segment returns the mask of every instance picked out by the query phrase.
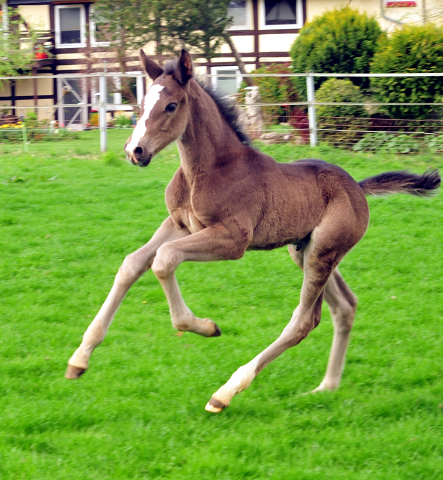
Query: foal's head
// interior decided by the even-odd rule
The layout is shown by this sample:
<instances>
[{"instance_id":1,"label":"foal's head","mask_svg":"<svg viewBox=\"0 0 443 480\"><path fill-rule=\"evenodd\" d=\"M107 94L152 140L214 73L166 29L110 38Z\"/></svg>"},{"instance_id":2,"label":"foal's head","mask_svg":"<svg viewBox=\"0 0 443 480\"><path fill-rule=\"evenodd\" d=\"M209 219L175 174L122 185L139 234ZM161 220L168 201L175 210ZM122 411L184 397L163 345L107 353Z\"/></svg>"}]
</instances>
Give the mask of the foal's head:
<instances>
[{"instance_id":1,"label":"foal's head","mask_svg":"<svg viewBox=\"0 0 443 480\"><path fill-rule=\"evenodd\" d=\"M182 135L186 128L190 113L188 101L189 81L192 77L192 62L189 53L183 50L177 62L168 65L165 70L144 54L143 50L139 50L143 66L150 78L154 81L144 98L141 107L141 115L134 130L125 145L125 152L132 163L143 167L148 165L153 156Z\"/></svg>"}]
</instances>

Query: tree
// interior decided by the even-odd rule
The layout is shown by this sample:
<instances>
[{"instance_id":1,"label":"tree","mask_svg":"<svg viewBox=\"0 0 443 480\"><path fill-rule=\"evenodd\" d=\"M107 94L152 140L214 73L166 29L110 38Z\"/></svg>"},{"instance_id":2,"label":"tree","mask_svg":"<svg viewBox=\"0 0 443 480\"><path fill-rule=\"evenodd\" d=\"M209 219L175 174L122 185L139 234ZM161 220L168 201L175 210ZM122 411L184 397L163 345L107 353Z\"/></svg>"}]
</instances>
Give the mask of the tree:
<instances>
[{"instance_id":1,"label":"tree","mask_svg":"<svg viewBox=\"0 0 443 480\"><path fill-rule=\"evenodd\" d=\"M137 51L137 49L156 39L152 24L149 20L155 13L152 2L141 0L134 0L130 2L119 0L98 0L94 5L94 12L93 17L96 28L96 40L109 43L109 49L113 51L116 57L120 73L125 73L129 70L127 66L128 57L131 52ZM136 104L137 101L131 89L129 78L122 77L121 82L121 92L123 97L131 104Z\"/></svg>"},{"instance_id":2,"label":"tree","mask_svg":"<svg viewBox=\"0 0 443 480\"><path fill-rule=\"evenodd\" d=\"M15 76L20 74L29 69L35 62L36 45L38 38L38 32L26 24L15 9L10 8L1 12L3 21L0 31L0 77Z\"/></svg>"},{"instance_id":3,"label":"tree","mask_svg":"<svg viewBox=\"0 0 443 480\"><path fill-rule=\"evenodd\" d=\"M98 27L98 34L104 40L108 41L116 52L121 72L127 71L126 64L127 55L150 42L156 42L156 53L160 55L168 53L177 53L183 48L189 48L195 56L203 57L209 62L220 55L220 47L227 42L235 56L241 72L246 73L239 54L231 40L227 29L230 23L231 19L228 15L229 0L212 0L208 3L204 0L139 0L132 2L105 0L98 0L95 4L95 20ZM127 98L130 93L122 88L123 95Z\"/></svg>"},{"instance_id":4,"label":"tree","mask_svg":"<svg viewBox=\"0 0 443 480\"><path fill-rule=\"evenodd\" d=\"M161 39L161 52L166 51L177 53L183 48L190 48L193 53L206 59L208 63L213 59L220 56L220 47L226 43L230 48L236 60L237 66L242 74L247 74L240 54L237 50L228 31L232 19L228 15L229 0L212 0L208 2L204 0L159 0L157 10L158 23L154 25L154 29L160 33ZM245 81L249 86L253 85L252 79L245 77Z\"/></svg>"}]
</instances>

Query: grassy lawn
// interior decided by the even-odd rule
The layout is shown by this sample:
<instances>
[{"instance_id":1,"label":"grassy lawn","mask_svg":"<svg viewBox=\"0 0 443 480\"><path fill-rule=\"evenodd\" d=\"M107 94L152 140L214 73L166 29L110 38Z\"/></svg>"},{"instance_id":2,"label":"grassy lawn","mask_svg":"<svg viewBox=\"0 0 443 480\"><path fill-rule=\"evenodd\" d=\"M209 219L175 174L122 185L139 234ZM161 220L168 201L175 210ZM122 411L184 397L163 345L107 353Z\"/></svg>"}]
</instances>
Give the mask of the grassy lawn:
<instances>
[{"instance_id":1,"label":"grassy lawn","mask_svg":"<svg viewBox=\"0 0 443 480\"><path fill-rule=\"evenodd\" d=\"M237 262L180 265L177 274L184 298L196 315L212 317L222 329L222 337L206 339L189 333L179 335L172 329L165 296L151 271L130 290L103 344L93 354L89 370L78 382L63 379L66 363L107 294L124 256L145 243L166 215L163 190L180 162L175 146L169 147L144 170L124 163L122 149L128 131L109 132L109 153L99 155L98 132L85 132L78 141L33 144L25 155L20 145L0 145L0 478L33 480L208 479L324 479L443 479L443 296L442 195L426 200L400 195L370 200L371 222L367 235L342 263L341 271L360 301L341 388L336 392L302 396L318 385L324 374L332 336L329 312L325 307L321 324L299 346L284 353L258 376L249 389L235 398L229 408L217 416L203 409L213 392L229 378L232 373L271 343L283 329L297 304L302 276L284 248L269 252L250 252ZM357 180L388 170L407 168L419 173L428 168L443 167L443 160L436 156L380 156L356 154L325 147L314 148L283 146L262 147L281 162L311 156L344 166Z\"/></svg>"}]
</instances>

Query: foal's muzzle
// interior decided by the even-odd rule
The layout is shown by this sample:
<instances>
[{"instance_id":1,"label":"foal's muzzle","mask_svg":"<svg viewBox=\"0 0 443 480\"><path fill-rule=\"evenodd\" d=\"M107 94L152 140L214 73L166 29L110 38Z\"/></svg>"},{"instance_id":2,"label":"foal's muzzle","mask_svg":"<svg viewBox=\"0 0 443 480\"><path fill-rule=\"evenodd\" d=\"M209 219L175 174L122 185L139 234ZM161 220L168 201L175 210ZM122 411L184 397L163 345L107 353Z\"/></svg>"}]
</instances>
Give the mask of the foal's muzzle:
<instances>
[{"instance_id":1,"label":"foal's muzzle","mask_svg":"<svg viewBox=\"0 0 443 480\"><path fill-rule=\"evenodd\" d=\"M150 162L152 158L153 154L146 151L146 149L141 146L137 146L129 156L130 161L135 165L137 165L141 167L146 167Z\"/></svg>"}]
</instances>

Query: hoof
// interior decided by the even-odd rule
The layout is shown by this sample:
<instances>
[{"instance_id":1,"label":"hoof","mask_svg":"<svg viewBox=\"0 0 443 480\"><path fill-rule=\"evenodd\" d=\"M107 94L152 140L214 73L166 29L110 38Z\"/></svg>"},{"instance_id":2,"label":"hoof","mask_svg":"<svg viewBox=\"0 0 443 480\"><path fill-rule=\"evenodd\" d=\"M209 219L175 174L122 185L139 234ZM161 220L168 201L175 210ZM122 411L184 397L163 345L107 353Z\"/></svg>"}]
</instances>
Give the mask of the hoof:
<instances>
[{"instance_id":1,"label":"hoof","mask_svg":"<svg viewBox=\"0 0 443 480\"><path fill-rule=\"evenodd\" d=\"M210 400L205 407L205 410L212 413L219 413L226 407L224 404L213 397L212 396Z\"/></svg>"},{"instance_id":2,"label":"hoof","mask_svg":"<svg viewBox=\"0 0 443 480\"><path fill-rule=\"evenodd\" d=\"M319 393L324 392L331 392L337 389L339 387L337 386L321 384L318 387L308 392L301 395L307 395Z\"/></svg>"},{"instance_id":3,"label":"hoof","mask_svg":"<svg viewBox=\"0 0 443 480\"><path fill-rule=\"evenodd\" d=\"M68 365L65 375L65 378L70 379L76 379L80 377L81 375L85 373L86 369L78 367L72 366L73 365Z\"/></svg>"},{"instance_id":4,"label":"hoof","mask_svg":"<svg viewBox=\"0 0 443 480\"><path fill-rule=\"evenodd\" d=\"M210 336L213 337L217 337L221 336L221 332L222 333L220 328L215 324L215 332Z\"/></svg>"}]
</instances>

